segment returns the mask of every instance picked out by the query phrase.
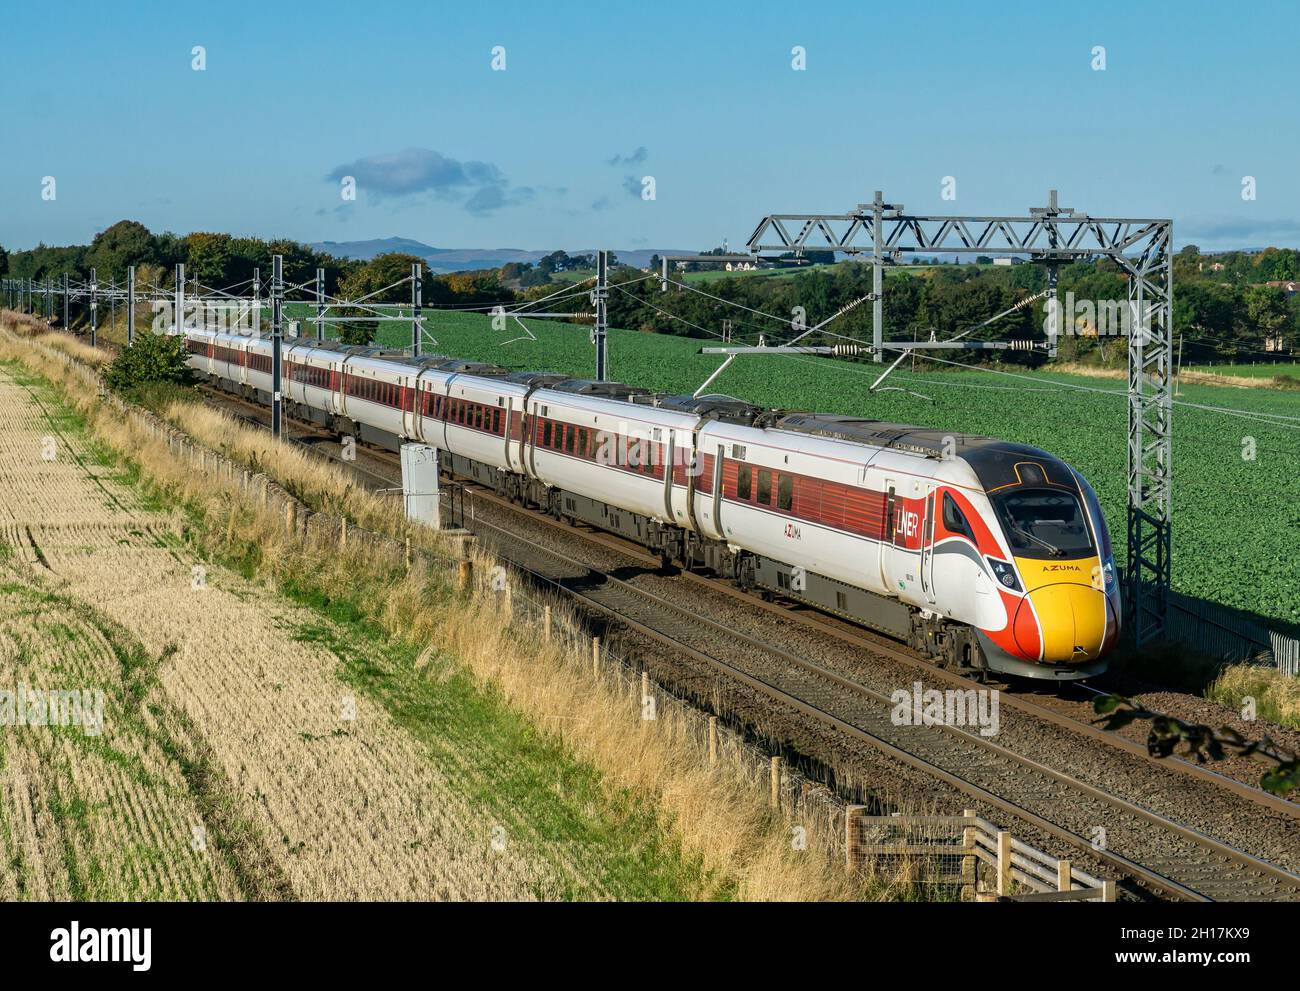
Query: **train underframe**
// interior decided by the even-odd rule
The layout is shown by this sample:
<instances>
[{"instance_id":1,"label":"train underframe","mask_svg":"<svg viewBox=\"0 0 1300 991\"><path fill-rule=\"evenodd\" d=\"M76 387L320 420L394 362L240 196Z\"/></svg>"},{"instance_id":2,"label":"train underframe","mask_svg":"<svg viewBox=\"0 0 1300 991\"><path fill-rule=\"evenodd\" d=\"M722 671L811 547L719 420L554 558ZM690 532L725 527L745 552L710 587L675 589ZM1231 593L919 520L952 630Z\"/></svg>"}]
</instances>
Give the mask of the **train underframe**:
<instances>
[{"instance_id":1,"label":"train underframe","mask_svg":"<svg viewBox=\"0 0 1300 991\"><path fill-rule=\"evenodd\" d=\"M548 486L525 475L504 471L460 455L443 453L440 464L444 477L467 479L493 490L498 496L572 524L581 522L634 542L659 555L663 567L674 563L687 570L709 572L769 601L777 597L797 601L901 641L943 667L982 679L994 673L1053 680L1072 680L1094 674L1094 670L1031 663L1004 655L975 629L871 591L789 565L602 502L583 495ZM398 453L403 440L391 433L304 405L285 401L284 414ZM269 393L247 386L233 387L219 378L211 378L217 386L263 404L270 404Z\"/></svg>"}]
</instances>

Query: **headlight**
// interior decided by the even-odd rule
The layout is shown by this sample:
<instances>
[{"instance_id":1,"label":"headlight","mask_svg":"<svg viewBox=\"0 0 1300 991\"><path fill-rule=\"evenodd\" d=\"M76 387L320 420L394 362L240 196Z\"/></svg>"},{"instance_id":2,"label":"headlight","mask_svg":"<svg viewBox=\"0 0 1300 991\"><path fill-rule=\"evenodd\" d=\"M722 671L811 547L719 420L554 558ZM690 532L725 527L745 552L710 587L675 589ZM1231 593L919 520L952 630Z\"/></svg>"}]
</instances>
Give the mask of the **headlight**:
<instances>
[{"instance_id":1,"label":"headlight","mask_svg":"<svg viewBox=\"0 0 1300 991\"><path fill-rule=\"evenodd\" d=\"M998 583L1007 590L1018 592L1022 590L1015 573L1014 568L1008 563L988 556L986 559L989 564Z\"/></svg>"},{"instance_id":2,"label":"headlight","mask_svg":"<svg viewBox=\"0 0 1300 991\"><path fill-rule=\"evenodd\" d=\"M1114 559L1108 558L1103 568L1103 572L1106 592L1109 592L1113 590L1116 580Z\"/></svg>"}]
</instances>

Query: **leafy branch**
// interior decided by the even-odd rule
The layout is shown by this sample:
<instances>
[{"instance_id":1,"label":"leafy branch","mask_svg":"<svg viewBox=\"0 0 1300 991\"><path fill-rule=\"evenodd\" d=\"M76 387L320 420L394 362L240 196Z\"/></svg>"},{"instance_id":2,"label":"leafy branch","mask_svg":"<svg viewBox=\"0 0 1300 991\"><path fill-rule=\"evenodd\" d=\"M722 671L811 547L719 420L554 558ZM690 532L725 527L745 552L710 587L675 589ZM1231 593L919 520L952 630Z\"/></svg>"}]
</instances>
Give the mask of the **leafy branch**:
<instances>
[{"instance_id":1,"label":"leafy branch","mask_svg":"<svg viewBox=\"0 0 1300 991\"><path fill-rule=\"evenodd\" d=\"M1300 787L1300 758L1281 749L1266 735L1261 741L1248 741L1230 727L1220 727L1217 731L1205 724L1189 723L1169 715L1152 711L1133 699L1114 694L1095 697L1093 704L1094 711L1103 718L1095 720L1108 730L1117 730L1138 721L1150 721L1150 730L1147 740L1148 754L1159 759L1173 755L1194 756L1199 764L1223 760L1230 754L1248 757L1257 756L1273 761L1276 766L1262 776L1259 783L1264 790L1277 795L1285 795Z\"/></svg>"}]
</instances>

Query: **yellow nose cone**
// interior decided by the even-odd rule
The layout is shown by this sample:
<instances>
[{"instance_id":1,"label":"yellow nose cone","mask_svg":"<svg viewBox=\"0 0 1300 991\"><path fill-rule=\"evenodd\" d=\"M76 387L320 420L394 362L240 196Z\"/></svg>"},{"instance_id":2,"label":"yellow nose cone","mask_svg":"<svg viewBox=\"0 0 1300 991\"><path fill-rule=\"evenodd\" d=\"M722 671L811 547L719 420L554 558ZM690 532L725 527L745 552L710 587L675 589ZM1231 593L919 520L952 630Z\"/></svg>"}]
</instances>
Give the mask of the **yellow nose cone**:
<instances>
[{"instance_id":1,"label":"yellow nose cone","mask_svg":"<svg viewBox=\"0 0 1300 991\"><path fill-rule=\"evenodd\" d=\"M1060 583L1040 587L1030 592L1028 598L1037 617L1042 644L1042 661L1055 663L1086 660L1099 656L1106 631L1107 608L1105 596L1102 592L1085 583ZM1022 602L1021 610L1029 609L1029 604Z\"/></svg>"}]
</instances>

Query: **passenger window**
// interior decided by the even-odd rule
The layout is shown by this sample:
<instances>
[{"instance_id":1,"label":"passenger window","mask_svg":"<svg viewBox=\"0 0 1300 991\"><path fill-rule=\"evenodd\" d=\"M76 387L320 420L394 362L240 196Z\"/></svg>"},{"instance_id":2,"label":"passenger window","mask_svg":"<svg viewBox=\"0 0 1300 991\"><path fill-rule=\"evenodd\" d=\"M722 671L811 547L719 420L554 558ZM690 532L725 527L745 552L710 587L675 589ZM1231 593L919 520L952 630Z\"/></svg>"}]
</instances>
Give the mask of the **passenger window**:
<instances>
[{"instance_id":1,"label":"passenger window","mask_svg":"<svg viewBox=\"0 0 1300 991\"><path fill-rule=\"evenodd\" d=\"M777 498L777 504L778 508L784 511L790 511L792 508L793 494L793 477L783 474L779 476Z\"/></svg>"},{"instance_id":2,"label":"passenger window","mask_svg":"<svg viewBox=\"0 0 1300 991\"><path fill-rule=\"evenodd\" d=\"M577 428L572 426L568 426L566 436L566 451L571 454L576 453L577 447Z\"/></svg>"},{"instance_id":3,"label":"passenger window","mask_svg":"<svg viewBox=\"0 0 1300 991\"><path fill-rule=\"evenodd\" d=\"M766 505L770 505L771 499L771 472L766 470L760 470L758 475L757 494L757 501L761 504Z\"/></svg>"},{"instance_id":4,"label":"passenger window","mask_svg":"<svg viewBox=\"0 0 1300 991\"><path fill-rule=\"evenodd\" d=\"M951 532L965 536L973 541L974 537L972 529L961 511L949 493L945 492L943 499L943 518L945 527Z\"/></svg>"},{"instance_id":5,"label":"passenger window","mask_svg":"<svg viewBox=\"0 0 1300 991\"><path fill-rule=\"evenodd\" d=\"M749 501L751 497L752 487L752 469L747 465L740 465L738 470L737 485L737 499L745 501Z\"/></svg>"},{"instance_id":6,"label":"passenger window","mask_svg":"<svg viewBox=\"0 0 1300 991\"><path fill-rule=\"evenodd\" d=\"M544 421L543 425L542 440L542 446L547 447L551 447L552 429L552 425L550 421Z\"/></svg>"}]
</instances>

